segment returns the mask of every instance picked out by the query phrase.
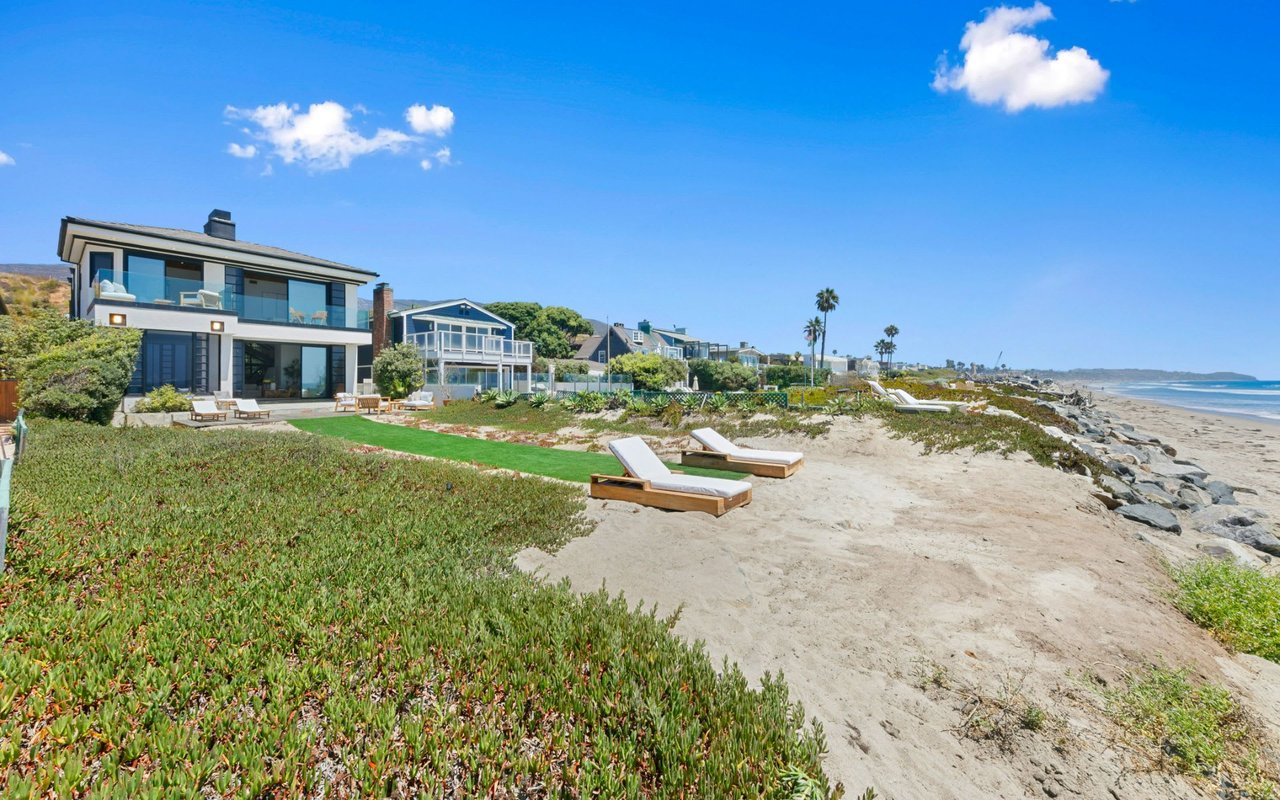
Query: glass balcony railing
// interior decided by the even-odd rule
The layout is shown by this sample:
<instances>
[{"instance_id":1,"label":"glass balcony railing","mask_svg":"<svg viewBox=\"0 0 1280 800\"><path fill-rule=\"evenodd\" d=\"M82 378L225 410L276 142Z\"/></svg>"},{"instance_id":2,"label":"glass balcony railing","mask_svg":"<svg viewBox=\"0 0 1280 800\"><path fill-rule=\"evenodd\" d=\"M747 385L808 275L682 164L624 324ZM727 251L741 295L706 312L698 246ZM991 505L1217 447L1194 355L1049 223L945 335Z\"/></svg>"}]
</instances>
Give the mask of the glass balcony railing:
<instances>
[{"instance_id":1,"label":"glass balcony railing","mask_svg":"<svg viewBox=\"0 0 1280 800\"><path fill-rule=\"evenodd\" d=\"M227 290L206 289L203 280L182 278L164 278L126 273L123 282L99 281L95 286L95 296L100 299L120 301L144 305L180 307L234 312L243 320L311 326L349 328L368 330L371 326L371 316L369 310L359 309L351 314L345 305L306 303L291 304L287 299L236 295Z\"/></svg>"}]
</instances>

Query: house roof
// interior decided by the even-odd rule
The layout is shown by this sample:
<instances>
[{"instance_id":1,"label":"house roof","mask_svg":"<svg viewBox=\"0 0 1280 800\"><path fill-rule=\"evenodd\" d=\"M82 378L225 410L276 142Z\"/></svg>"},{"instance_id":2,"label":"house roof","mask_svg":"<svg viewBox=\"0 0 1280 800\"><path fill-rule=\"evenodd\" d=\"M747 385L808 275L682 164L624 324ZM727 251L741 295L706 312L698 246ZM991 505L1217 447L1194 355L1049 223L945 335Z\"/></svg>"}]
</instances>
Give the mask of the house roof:
<instances>
[{"instance_id":1,"label":"house roof","mask_svg":"<svg viewBox=\"0 0 1280 800\"><path fill-rule=\"evenodd\" d=\"M85 225L107 230L151 236L172 241L209 246L225 250L265 256L318 266L341 269L377 277L378 273L338 262L323 259L272 246L211 236L205 233L181 229L96 220L68 216L63 219L59 250L68 223Z\"/></svg>"},{"instance_id":2,"label":"house roof","mask_svg":"<svg viewBox=\"0 0 1280 800\"><path fill-rule=\"evenodd\" d=\"M415 307L400 309L390 312L387 316L410 316L449 306L465 303L480 310L495 320L515 329L515 325L511 322L486 308L484 304L473 301L467 298L457 298L448 300L432 301L427 301Z\"/></svg>"}]
</instances>

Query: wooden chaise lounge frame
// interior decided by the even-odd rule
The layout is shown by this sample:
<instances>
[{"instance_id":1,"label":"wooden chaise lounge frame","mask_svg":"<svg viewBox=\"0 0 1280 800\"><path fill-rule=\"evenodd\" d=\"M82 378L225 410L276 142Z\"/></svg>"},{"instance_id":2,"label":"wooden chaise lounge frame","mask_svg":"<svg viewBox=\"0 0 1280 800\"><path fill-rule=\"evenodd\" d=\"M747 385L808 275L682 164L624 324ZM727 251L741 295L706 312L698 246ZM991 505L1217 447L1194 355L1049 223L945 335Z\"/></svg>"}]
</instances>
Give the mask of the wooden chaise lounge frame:
<instances>
[{"instance_id":1,"label":"wooden chaise lounge frame","mask_svg":"<svg viewBox=\"0 0 1280 800\"><path fill-rule=\"evenodd\" d=\"M681 451L681 465L737 472L772 478L788 478L803 466L804 458L790 464L753 460L742 453L734 454L720 453L709 449Z\"/></svg>"},{"instance_id":2,"label":"wooden chaise lounge frame","mask_svg":"<svg viewBox=\"0 0 1280 800\"><path fill-rule=\"evenodd\" d=\"M735 508L749 504L753 495L749 489L733 497L725 497L673 491L653 488L650 481L629 475L623 476L592 474L589 493L591 497L604 500L619 500L662 509L682 511L701 511L718 517Z\"/></svg>"}]
</instances>

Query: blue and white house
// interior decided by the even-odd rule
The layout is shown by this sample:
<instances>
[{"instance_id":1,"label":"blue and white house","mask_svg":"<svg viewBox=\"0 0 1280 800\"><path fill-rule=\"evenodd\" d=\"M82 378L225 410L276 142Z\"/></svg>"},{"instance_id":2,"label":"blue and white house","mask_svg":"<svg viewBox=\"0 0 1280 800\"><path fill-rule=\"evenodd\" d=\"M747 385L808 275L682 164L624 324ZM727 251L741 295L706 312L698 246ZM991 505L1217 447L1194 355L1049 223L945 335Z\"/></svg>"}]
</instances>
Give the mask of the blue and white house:
<instances>
[{"instance_id":1,"label":"blue and white house","mask_svg":"<svg viewBox=\"0 0 1280 800\"><path fill-rule=\"evenodd\" d=\"M70 266L71 315L101 325L142 329L144 338L128 394L139 395L166 383L189 394L247 398L320 399L355 387L358 348L371 344L370 319L358 306L356 290L377 276L375 272L267 245L239 241L229 212L214 209L201 231L66 217L61 222L57 253Z\"/></svg>"},{"instance_id":2,"label":"blue and white house","mask_svg":"<svg viewBox=\"0 0 1280 800\"><path fill-rule=\"evenodd\" d=\"M418 347L427 363L427 387L456 396L476 388L514 389L518 378L527 386L532 376L534 350L532 342L516 339L514 325L476 302L463 297L427 303L387 313L389 342L408 342ZM374 313L392 306L389 287L380 284L375 290Z\"/></svg>"}]
</instances>

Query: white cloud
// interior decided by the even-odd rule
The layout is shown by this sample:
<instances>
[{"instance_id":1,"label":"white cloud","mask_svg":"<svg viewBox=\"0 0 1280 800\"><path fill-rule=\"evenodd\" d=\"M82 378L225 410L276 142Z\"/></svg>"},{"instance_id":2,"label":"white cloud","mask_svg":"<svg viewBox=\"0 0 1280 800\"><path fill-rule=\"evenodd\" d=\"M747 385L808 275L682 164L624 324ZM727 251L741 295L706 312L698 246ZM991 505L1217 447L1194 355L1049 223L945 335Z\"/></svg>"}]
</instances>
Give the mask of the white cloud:
<instances>
[{"instance_id":1,"label":"white cloud","mask_svg":"<svg viewBox=\"0 0 1280 800\"><path fill-rule=\"evenodd\" d=\"M16 163L12 156L3 151L0 151L0 166L14 166Z\"/></svg>"},{"instance_id":2,"label":"white cloud","mask_svg":"<svg viewBox=\"0 0 1280 800\"><path fill-rule=\"evenodd\" d=\"M405 119L416 133L423 134L432 134L438 137L442 137L448 134L453 126L455 117L451 109L445 106L433 105L429 108L421 104L416 104L409 107L405 113Z\"/></svg>"},{"instance_id":3,"label":"white cloud","mask_svg":"<svg viewBox=\"0 0 1280 800\"><path fill-rule=\"evenodd\" d=\"M434 156L441 165L448 166L452 164L452 160L451 149L448 147L443 147L435 152Z\"/></svg>"},{"instance_id":4,"label":"white cloud","mask_svg":"<svg viewBox=\"0 0 1280 800\"><path fill-rule=\"evenodd\" d=\"M255 145L242 145L235 143L230 143L227 148L227 152L234 157L248 159L252 158L257 154L257 149Z\"/></svg>"},{"instance_id":5,"label":"white cloud","mask_svg":"<svg viewBox=\"0 0 1280 800\"><path fill-rule=\"evenodd\" d=\"M425 171L429 171L432 167L432 162L428 159L422 159L420 162L420 167Z\"/></svg>"},{"instance_id":6,"label":"white cloud","mask_svg":"<svg viewBox=\"0 0 1280 800\"><path fill-rule=\"evenodd\" d=\"M249 109L227 106L225 112L228 117L246 120L258 126L250 134L268 145L272 154L287 164L298 163L313 171L325 171L348 168L355 157L381 151L400 152L417 139L410 134L380 127L372 136L365 136L350 126L351 112L335 101L311 104L306 112L299 112L299 106L282 103Z\"/></svg>"},{"instance_id":7,"label":"white cloud","mask_svg":"<svg viewBox=\"0 0 1280 800\"><path fill-rule=\"evenodd\" d=\"M1080 46L1059 50L1050 55L1050 42L1021 32L1053 17L1050 7L1038 1L1029 8L1002 6L988 10L982 22L968 22L959 47L964 54L963 65L950 66L943 54L931 86L939 92L964 90L973 101L985 105L1002 104L1007 112L1018 112L1030 106L1045 108L1092 101L1102 92L1110 74Z\"/></svg>"}]
</instances>

